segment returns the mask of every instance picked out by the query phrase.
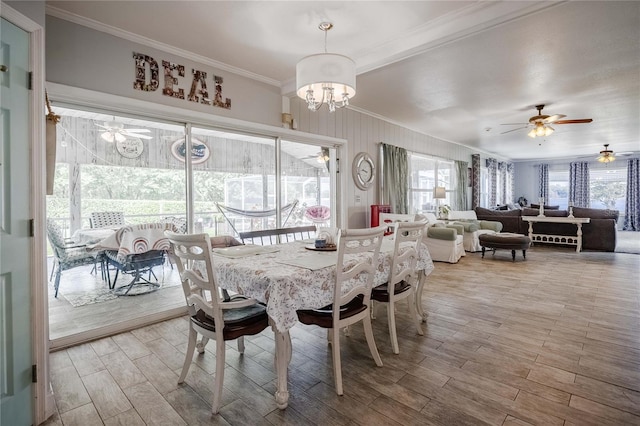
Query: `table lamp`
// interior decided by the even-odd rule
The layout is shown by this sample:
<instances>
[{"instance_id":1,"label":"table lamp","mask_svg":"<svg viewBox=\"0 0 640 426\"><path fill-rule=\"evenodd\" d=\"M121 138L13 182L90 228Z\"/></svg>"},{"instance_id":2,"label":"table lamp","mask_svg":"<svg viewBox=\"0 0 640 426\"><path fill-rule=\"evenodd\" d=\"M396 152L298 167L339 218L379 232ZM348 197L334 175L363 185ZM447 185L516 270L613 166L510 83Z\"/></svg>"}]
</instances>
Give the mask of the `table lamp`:
<instances>
[{"instance_id":1,"label":"table lamp","mask_svg":"<svg viewBox=\"0 0 640 426\"><path fill-rule=\"evenodd\" d=\"M446 198L446 188L444 187L436 187L438 186L434 187L434 194L433 196L437 203L436 206L437 206L437 210L438 216L440 213L439 209L440 205L440 200Z\"/></svg>"}]
</instances>

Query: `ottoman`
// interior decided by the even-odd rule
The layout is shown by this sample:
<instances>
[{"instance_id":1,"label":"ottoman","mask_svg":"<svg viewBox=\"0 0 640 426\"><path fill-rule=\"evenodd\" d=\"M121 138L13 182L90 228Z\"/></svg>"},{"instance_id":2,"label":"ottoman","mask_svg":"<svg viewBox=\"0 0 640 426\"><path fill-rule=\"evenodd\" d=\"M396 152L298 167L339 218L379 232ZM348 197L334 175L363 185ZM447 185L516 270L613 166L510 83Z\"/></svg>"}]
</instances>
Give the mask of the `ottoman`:
<instances>
[{"instance_id":1,"label":"ottoman","mask_svg":"<svg viewBox=\"0 0 640 426\"><path fill-rule=\"evenodd\" d=\"M530 247L531 241L529 237L524 235L512 233L497 233L495 234L485 234L479 235L479 242L482 248L482 258L484 258L485 250L486 248L493 249L494 253L496 249L507 249L512 251L512 260L515 262L516 250L522 250L524 259L526 260L526 250Z\"/></svg>"}]
</instances>

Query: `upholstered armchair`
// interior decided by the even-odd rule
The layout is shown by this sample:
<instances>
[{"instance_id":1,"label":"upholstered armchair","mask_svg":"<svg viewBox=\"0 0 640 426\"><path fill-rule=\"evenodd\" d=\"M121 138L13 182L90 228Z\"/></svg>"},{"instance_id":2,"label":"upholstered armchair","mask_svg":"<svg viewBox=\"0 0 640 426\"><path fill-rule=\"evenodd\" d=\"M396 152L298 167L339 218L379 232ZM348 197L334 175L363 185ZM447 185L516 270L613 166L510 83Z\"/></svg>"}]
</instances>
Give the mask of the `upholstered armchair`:
<instances>
[{"instance_id":1,"label":"upholstered armchair","mask_svg":"<svg viewBox=\"0 0 640 426\"><path fill-rule=\"evenodd\" d=\"M457 224L446 224L436 219L435 214L428 213L423 216L427 219L427 229L426 236L423 240L427 246L432 259L434 261L453 263L457 263L460 258L465 255L465 252L463 243L464 227Z\"/></svg>"},{"instance_id":2,"label":"upholstered armchair","mask_svg":"<svg viewBox=\"0 0 640 426\"><path fill-rule=\"evenodd\" d=\"M463 226L463 244L465 251L474 252L481 251L482 248L479 241L479 236L483 234L490 234L499 233L502 229L502 223L495 221L478 221L475 211L471 210L467 211L450 211L449 216L449 220L455 220L454 224Z\"/></svg>"}]
</instances>

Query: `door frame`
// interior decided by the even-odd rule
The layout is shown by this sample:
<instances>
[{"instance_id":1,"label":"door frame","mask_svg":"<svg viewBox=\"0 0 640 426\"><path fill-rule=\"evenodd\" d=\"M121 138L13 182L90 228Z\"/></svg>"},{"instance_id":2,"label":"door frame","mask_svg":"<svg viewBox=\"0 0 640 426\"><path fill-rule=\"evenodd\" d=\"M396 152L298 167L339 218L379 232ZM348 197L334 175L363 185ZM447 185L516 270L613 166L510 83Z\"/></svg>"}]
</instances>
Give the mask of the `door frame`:
<instances>
[{"instance_id":1,"label":"door frame","mask_svg":"<svg viewBox=\"0 0 640 426\"><path fill-rule=\"evenodd\" d=\"M29 59L29 67L32 74L32 85L29 97L29 105L30 125L29 134L31 157L31 162L30 212L34 222L33 237L31 243L31 256L33 260L31 282L32 356L37 371L36 382L33 387L34 409L33 417L35 425L42 423L55 412L55 403L50 384L49 373L48 297L47 286L45 220L46 216L45 155L45 116L44 112L45 98L44 92L45 60L45 32L43 27L3 2L0 8L0 16L15 25L29 33L30 50Z\"/></svg>"}]
</instances>

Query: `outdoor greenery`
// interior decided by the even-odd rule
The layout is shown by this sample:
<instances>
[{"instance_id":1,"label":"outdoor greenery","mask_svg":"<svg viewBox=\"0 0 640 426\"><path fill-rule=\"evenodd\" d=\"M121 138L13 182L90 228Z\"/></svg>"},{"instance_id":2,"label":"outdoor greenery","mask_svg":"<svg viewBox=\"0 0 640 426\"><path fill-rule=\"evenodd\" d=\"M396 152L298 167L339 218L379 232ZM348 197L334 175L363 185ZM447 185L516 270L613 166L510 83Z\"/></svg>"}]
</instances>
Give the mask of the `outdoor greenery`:
<instances>
[{"instance_id":1,"label":"outdoor greenery","mask_svg":"<svg viewBox=\"0 0 640 426\"><path fill-rule=\"evenodd\" d=\"M597 201L603 204L608 209L616 209L616 203L620 198L625 198L626 192L626 182L620 181L592 180L590 184L590 197L592 201Z\"/></svg>"}]
</instances>

